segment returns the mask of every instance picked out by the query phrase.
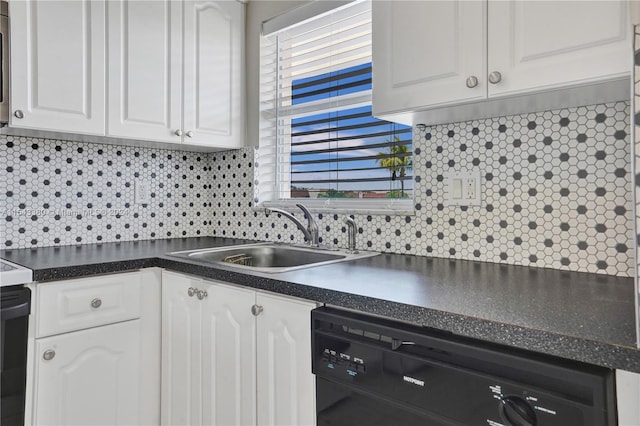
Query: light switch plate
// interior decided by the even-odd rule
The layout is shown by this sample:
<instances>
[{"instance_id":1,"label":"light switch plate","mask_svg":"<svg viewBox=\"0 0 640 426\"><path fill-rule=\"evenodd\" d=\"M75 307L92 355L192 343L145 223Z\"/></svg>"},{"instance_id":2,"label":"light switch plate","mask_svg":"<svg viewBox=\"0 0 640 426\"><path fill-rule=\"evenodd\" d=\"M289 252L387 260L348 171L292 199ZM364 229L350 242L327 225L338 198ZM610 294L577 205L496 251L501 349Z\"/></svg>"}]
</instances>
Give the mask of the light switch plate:
<instances>
[{"instance_id":1,"label":"light switch plate","mask_svg":"<svg viewBox=\"0 0 640 426\"><path fill-rule=\"evenodd\" d=\"M142 205L149 204L151 199L150 188L149 182L140 180L135 181L134 192L135 204Z\"/></svg>"},{"instance_id":2,"label":"light switch plate","mask_svg":"<svg viewBox=\"0 0 640 426\"><path fill-rule=\"evenodd\" d=\"M448 178L447 197L444 205L475 206L481 206L481 189L480 170L472 170L474 171L456 172L450 172Z\"/></svg>"}]
</instances>

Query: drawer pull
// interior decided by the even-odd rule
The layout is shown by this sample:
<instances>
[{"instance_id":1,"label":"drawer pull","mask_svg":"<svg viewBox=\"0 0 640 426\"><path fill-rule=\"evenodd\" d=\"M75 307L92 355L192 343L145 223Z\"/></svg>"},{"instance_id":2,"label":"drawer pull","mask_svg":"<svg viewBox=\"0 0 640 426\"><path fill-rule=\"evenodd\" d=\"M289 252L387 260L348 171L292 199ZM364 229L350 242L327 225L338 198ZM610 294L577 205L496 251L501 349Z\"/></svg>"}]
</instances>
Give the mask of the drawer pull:
<instances>
[{"instance_id":1,"label":"drawer pull","mask_svg":"<svg viewBox=\"0 0 640 426\"><path fill-rule=\"evenodd\" d=\"M199 290L198 289L196 293L199 300L202 300L208 296L208 293L205 291Z\"/></svg>"},{"instance_id":2,"label":"drawer pull","mask_svg":"<svg viewBox=\"0 0 640 426\"><path fill-rule=\"evenodd\" d=\"M192 287L190 287L187 292L189 297L192 297L196 294L197 290L196 288Z\"/></svg>"},{"instance_id":3,"label":"drawer pull","mask_svg":"<svg viewBox=\"0 0 640 426\"><path fill-rule=\"evenodd\" d=\"M52 360L55 356L55 351L53 350L46 350L43 354L43 359L47 361Z\"/></svg>"},{"instance_id":4,"label":"drawer pull","mask_svg":"<svg viewBox=\"0 0 640 426\"><path fill-rule=\"evenodd\" d=\"M97 298L96 298L91 301L91 305L92 307L97 309L98 308L102 305L102 303L101 299Z\"/></svg>"}]
</instances>

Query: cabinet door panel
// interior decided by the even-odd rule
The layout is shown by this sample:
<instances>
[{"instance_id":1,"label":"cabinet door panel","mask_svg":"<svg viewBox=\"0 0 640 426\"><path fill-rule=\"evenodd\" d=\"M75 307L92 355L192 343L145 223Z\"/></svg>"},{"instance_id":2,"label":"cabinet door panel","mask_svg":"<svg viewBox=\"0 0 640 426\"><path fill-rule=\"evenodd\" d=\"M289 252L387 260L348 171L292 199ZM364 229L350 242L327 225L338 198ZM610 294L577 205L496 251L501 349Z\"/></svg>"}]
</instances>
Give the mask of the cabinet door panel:
<instances>
[{"instance_id":1,"label":"cabinet door panel","mask_svg":"<svg viewBox=\"0 0 640 426\"><path fill-rule=\"evenodd\" d=\"M113 136L157 140L177 143L181 143L181 137L175 133L181 128L182 37L181 4L172 0L134 1L124 0L108 3L109 57L109 98L108 135Z\"/></svg>"},{"instance_id":2,"label":"cabinet door panel","mask_svg":"<svg viewBox=\"0 0 640 426\"><path fill-rule=\"evenodd\" d=\"M258 318L257 341L257 350L259 354L257 361L258 375L258 425L315 425L315 378L311 371L311 336L310 311L315 308L315 304L272 295L257 293L257 304L263 306L264 310Z\"/></svg>"},{"instance_id":3,"label":"cabinet door panel","mask_svg":"<svg viewBox=\"0 0 640 426\"><path fill-rule=\"evenodd\" d=\"M201 302L194 296L188 296L189 287L202 288L202 281L173 273L163 272L162 297L162 385L161 424L166 425L200 425L202 420L201 373Z\"/></svg>"},{"instance_id":4,"label":"cabinet door panel","mask_svg":"<svg viewBox=\"0 0 640 426\"><path fill-rule=\"evenodd\" d=\"M28 128L105 135L105 2L100 0L58 1L45 1L26 0L10 2L11 26L11 111L21 110L25 116L21 120L12 114L10 120L11 126Z\"/></svg>"},{"instance_id":5,"label":"cabinet door panel","mask_svg":"<svg viewBox=\"0 0 640 426\"><path fill-rule=\"evenodd\" d=\"M242 124L243 104L242 82L243 76L242 62L244 7L243 3L232 1L185 1L184 6L184 126L185 134L184 143L232 148L241 146L243 142Z\"/></svg>"},{"instance_id":6,"label":"cabinet door panel","mask_svg":"<svg viewBox=\"0 0 640 426\"><path fill-rule=\"evenodd\" d=\"M623 1L523 1L490 1L488 9L488 72L497 71L503 75L499 83L489 85L489 96L497 96L548 88L589 83L600 80L628 75L629 64L628 53L631 49L630 27L627 23L627 2Z\"/></svg>"},{"instance_id":7,"label":"cabinet door panel","mask_svg":"<svg viewBox=\"0 0 640 426\"><path fill-rule=\"evenodd\" d=\"M203 406L203 425L256 425L256 387L255 383L256 371L256 317L251 314L251 307L255 302L255 291L214 284L207 287L208 296L203 302L203 347L202 374L203 378L202 397L205 402Z\"/></svg>"},{"instance_id":8,"label":"cabinet door panel","mask_svg":"<svg viewBox=\"0 0 640 426\"><path fill-rule=\"evenodd\" d=\"M485 34L486 22L484 2L454 1L381 1L373 3L373 99L374 115L390 112L484 98L486 94L486 47ZM478 80L477 87L467 88L466 78L476 76Z\"/></svg>"},{"instance_id":9,"label":"cabinet door panel","mask_svg":"<svg viewBox=\"0 0 640 426\"><path fill-rule=\"evenodd\" d=\"M138 343L139 327L139 320L125 322L36 340L36 373L34 424L41 425L129 425L139 423L139 347ZM56 355L48 361L43 358L44 352L54 350Z\"/></svg>"}]
</instances>

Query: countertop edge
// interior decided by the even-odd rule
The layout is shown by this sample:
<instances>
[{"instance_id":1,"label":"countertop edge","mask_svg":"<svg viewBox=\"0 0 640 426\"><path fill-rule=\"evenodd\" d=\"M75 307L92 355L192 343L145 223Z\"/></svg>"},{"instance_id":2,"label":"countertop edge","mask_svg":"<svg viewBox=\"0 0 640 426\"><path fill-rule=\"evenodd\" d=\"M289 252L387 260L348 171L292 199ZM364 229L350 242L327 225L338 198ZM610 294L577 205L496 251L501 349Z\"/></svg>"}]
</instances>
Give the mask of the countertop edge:
<instances>
[{"instance_id":1,"label":"countertop edge","mask_svg":"<svg viewBox=\"0 0 640 426\"><path fill-rule=\"evenodd\" d=\"M483 341L614 369L619 369L640 373L640 351L634 348L607 343L504 323L418 306L280 280L261 274L253 274L220 268L210 265L206 266L166 256L152 256L154 257L111 261L78 266L38 269L33 271L33 281L48 281L74 278L154 267L159 267L174 271L252 288L310 300L333 306L419 325L424 327L452 333L456 335Z\"/></svg>"}]
</instances>

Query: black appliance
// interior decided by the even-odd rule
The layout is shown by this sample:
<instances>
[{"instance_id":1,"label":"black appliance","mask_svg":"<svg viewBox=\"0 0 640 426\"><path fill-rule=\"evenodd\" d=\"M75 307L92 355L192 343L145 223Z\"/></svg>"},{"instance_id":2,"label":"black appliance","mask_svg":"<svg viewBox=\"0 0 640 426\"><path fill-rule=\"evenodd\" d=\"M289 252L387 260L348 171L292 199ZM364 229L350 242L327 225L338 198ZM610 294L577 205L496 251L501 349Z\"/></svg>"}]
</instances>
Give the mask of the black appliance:
<instances>
[{"instance_id":1,"label":"black appliance","mask_svg":"<svg viewBox=\"0 0 640 426\"><path fill-rule=\"evenodd\" d=\"M444 425L473 426L595 426L616 424L614 370L505 347L376 317L325 307L312 310L312 368L316 376L317 400L317 425L418 426Z\"/></svg>"},{"instance_id":2,"label":"black appliance","mask_svg":"<svg viewBox=\"0 0 640 426\"><path fill-rule=\"evenodd\" d=\"M17 286L0 287L0 317L1 321L0 332L0 426L24 426L27 355L28 322L30 311L30 303L31 293L29 289L21 285Z\"/></svg>"}]
</instances>

